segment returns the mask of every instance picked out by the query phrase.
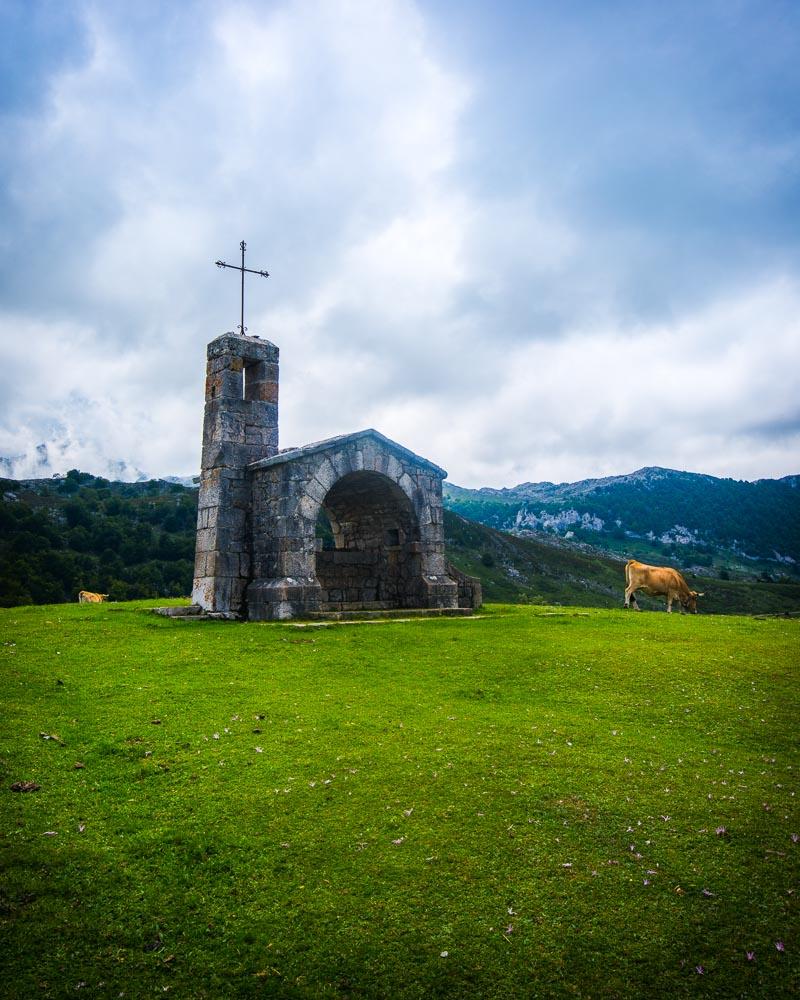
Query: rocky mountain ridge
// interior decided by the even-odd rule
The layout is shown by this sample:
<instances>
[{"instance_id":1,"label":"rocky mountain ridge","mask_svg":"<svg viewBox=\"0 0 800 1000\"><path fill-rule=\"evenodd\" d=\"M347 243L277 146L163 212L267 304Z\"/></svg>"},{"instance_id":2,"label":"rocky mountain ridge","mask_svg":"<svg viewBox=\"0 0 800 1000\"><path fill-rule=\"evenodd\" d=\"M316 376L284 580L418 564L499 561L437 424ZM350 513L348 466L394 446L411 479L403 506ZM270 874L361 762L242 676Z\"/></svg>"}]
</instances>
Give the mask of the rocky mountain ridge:
<instances>
[{"instance_id":1,"label":"rocky mountain ridge","mask_svg":"<svg viewBox=\"0 0 800 1000\"><path fill-rule=\"evenodd\" d=\"M489 526L521 536L547 535L569 541L586 543L616 556L634 556L649 561L669 559L705 569L716 567L720 573L753 571L800 576L800 476L792 475L775 480L742 481L656 467L645 467L626 475L584 480L573 483L523 483L514 487L469 489L445 483L445 504L449 509Z\"/></svg>"}]
</instances>

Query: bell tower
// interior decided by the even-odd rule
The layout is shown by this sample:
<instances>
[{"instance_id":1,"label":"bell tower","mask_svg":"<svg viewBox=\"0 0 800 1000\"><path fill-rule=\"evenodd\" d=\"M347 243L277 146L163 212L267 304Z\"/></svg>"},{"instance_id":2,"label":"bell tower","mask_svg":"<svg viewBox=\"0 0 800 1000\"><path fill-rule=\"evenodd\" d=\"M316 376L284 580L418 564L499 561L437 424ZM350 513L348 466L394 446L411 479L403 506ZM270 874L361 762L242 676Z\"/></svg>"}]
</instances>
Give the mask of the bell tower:
<instances>
[{"instance_id":1,"label":"bell tower","mask_svg":"<svg viewBox=\"0 0 800 1000\"><path fill-rule=\"evenodd\" d=\"M205 610L240 613L250 572L247 536L251 486L247 471L249 463L275 456L278 451L278 411L279 349L269 341L229 331L208 344L205 405L195 564L192 601Z\"/></svg>"}]
</instances>

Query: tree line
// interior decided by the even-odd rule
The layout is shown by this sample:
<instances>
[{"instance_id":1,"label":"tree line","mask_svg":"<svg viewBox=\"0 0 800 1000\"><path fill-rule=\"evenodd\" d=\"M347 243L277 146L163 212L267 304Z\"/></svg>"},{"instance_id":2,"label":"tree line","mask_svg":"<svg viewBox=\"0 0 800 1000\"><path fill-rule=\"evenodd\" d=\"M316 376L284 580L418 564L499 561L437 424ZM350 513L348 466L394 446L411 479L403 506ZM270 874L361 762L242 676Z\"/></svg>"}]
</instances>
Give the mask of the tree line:
<instances>
[{"instance_id":1,"label":"tree line","mask_svg":"<svg viewBox=\"0 0 800 1000\"><path fill-rule=\"evenodd\" d=\"M184 596L192 591L197 501L197 490L158 480L135 484L115 483L72 469L64 478L18 482L0 479L0 606L74 601L81 589L107 593L115 600Z\"/></svg>"}]
</instances>

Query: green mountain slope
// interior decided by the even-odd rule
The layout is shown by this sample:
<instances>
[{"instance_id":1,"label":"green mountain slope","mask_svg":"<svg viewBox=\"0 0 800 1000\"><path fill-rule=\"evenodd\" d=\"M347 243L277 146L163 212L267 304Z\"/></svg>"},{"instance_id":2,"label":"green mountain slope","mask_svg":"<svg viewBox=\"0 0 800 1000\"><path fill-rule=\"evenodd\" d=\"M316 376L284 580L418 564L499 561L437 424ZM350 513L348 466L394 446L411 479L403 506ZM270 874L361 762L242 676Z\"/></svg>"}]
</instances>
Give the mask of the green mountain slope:
<instances>
[{"instance_id":1,"label":"green mountain slope","mask_svg":"<svg viewBox=\"0 0 800 1000\"><path fill-rule=\"evenodd\" d=\"M181 596L190 592L194 561L197 490L158 480L135 484L110 481L72 470L65 478L16 482L0 479L0 606L74 601L80 589L104 592L119 600L146 597Z\"/></svg>"},{"instance_id":2,"label":"green mountain slope","mask_svg":"<svg viewBox=\"0 0 800 1000\"><path fill-rule=\"evenodd\" d=\"M647 468L625 476L563 484L527 483L513 488L469 490L445 483L445 503L451 510L495 528L521 535L550 535L586 543L621 557L637 557L649 561L670 561L716 575L738 577L765 574L773 578L800 577L800 476L751 483L657 468Z\"/></svg>"},{"instance_id":3,"label":"green mountain slope","mask_svg":"<svg viewBox=\"0 0 800 1000\"><path fill-rule=\"evenodd\" d=\"M466 519L450 511L445 511L445 529L448 558L461 570L481 578L485 600L558 604L578 606L617 607L622 605L624 594L624 562L602 551L534 538L515 536ZM690 586L706 595L699 601L702 612L710 613L779 613L800 611L800 583L796 581L775 582L714 579L686 571ZM664 602L641 596L636 598L643 609L664 609Z\"/></svg>"},{"instance_id":4,"label":"green mountain slope","mask_svg":"<svg viewBox=\"0 0 800 1000\"><path fill-rule=\"evenodd\" d=\"M113 482L73 470L64 479L30 480L20 483L0 480L0 606L74 601L81 588L110 594L114 600L184 596L191 591L195 537L197 489L159 480L133 484ZM618 556L550 536L518 538L445 510L445 528L448 556L457 567L482 579L485 600L613 607L623 603L623 564ZM720 612L775 612L800 609L800 583L704 580L687 573L696 589L709 591L702 609Z\"/></svg>"}]
</instances>

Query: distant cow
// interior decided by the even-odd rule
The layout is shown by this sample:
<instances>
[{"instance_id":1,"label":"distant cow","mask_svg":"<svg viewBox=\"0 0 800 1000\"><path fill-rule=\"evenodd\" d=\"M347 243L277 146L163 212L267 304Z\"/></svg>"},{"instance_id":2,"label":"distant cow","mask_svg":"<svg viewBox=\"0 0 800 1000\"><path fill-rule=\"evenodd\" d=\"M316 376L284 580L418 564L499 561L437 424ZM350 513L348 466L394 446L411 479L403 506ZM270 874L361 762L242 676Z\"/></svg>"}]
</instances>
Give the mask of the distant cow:
<instances>
[{"instance_id":1,"label":"distant cow","mask_svg":"<svg viewBox=\"0 0 800 1000\"><path fill-rule=\"evenodd\" d=\"M95 593L83 590L85 591L80 591L78 597L79 603L101 603L110 595L106 594Z\"/></svg>"},{"instance_id":2,"label":"distant cow","mask_svg":"<svg viewBox=\"0 0 800 1000\"><path fill-rule=\"evenodd\" d=\"M640 610L636 601L635 592L641 590L653 597L662 596L666 598L667 612L671 612L673 600L679 600L683 612L697 613L696 599L705 595L689 589L684 577L676 570L669 567L655 567L632 560L625 565L626 588L625 593L625 608L633 606L634 610Z\"/></svg>"}]
</instances>

